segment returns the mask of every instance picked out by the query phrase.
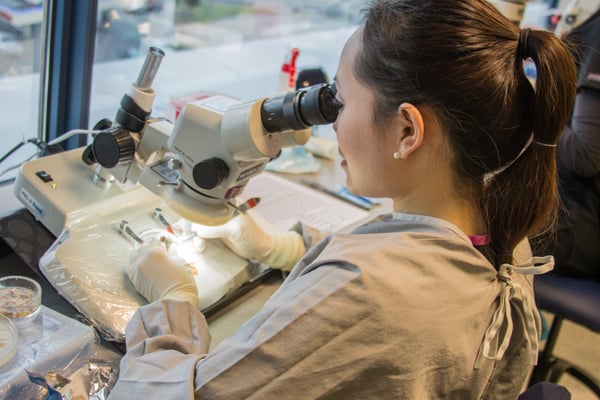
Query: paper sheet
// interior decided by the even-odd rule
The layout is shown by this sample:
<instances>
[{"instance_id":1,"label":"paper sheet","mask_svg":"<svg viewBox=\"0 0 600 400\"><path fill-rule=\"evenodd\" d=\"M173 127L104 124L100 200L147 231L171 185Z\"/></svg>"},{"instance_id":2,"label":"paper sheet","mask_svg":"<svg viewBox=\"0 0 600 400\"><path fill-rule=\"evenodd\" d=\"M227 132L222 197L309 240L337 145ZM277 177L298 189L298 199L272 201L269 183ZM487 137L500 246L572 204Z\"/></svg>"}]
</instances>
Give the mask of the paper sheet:
<instances>
[{"instance_id":1,"label":"paper sheet","mask_svg":"<svg viewBox=\"0 0 600 400\"><path fill-rule=\"evenodd\" d=\"M272 173L266 172L251 179L240 198L244 201L252 197L260 197L260 202L255 208L256 212L273 225L278 230L288 230L298 222L302 222L322 232L337 232L356 225L369 219L370 213L334 197Z\"/></svg>"}]
</instances>

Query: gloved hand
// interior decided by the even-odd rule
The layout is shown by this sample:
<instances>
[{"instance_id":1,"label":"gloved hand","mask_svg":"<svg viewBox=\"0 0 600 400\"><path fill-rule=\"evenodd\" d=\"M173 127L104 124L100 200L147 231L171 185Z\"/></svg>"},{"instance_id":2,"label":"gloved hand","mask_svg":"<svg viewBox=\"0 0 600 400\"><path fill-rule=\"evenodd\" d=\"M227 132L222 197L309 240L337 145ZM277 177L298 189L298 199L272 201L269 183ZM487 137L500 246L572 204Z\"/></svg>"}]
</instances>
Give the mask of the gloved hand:
<instances>
[{"instance_id":1,"label":"gloved hand","mask_svg":"<svg viewBox=\"0 0 600 400\"><path fill-rule=\"evenodd\" d=\"M198 236L204 238L221 238L230 249L243 258L256 260L273 268L289 271L303 255L306 249L302 237L296 232L290 231L283 233L271 233L261 227L248 212L235 217L223 225L215 226L194 225L193 229Z\"/></svg>"},{"instance_id":2,"label":"gloved hand","mask_svg":"<svg viewBox=\"0 0 600 400\"><path fill-rule=\"evenodd\" d=\"M187 263L182 259L173 255L168 254L165 248L161 246L154 246L152 247L142 248L132 259L126 270L128 277L138 292L150 302L161 299L172 299L188 301L198 308L199 305L198 292L196 284L192 274L183 267Z\"/></svg>"}]
</instances>

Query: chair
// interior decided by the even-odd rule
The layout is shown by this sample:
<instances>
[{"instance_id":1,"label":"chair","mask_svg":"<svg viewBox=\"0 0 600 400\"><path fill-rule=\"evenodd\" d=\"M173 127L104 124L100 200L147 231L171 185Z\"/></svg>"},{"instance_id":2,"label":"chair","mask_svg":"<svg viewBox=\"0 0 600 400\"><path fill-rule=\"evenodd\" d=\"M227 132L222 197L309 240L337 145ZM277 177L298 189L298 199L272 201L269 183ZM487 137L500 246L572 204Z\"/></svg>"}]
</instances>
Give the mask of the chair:
<instances>
[{"instance_id":1,"label":"chair","mask_svg":"<svg viewBox=\"0 0 600 400\"><path fill-rule=\"evenodd\" d=\"M556 383L564 373L571 375L590 389L600 398L600 382L587 372L572 363L558 357L553 354L563 320L568 320L583 326L595 332L600 334L600 281L585 279L566 277L554 274L545 274L534 277L534 287L536 303L539 309L551 313L554 317L544 350L540 353L538 364L533 371L529 384L531 386L538 382L545 381Z\"/></svg>"},{"instance_id":2,"label":"chair","mask_svg":"<svg viewBox=\"0 0 600 400\"><path fill-rule=\"evenodd\" d=\"M570 392L563 386L554 383L548 382L538 382L529 388L518 397L518 400L569 400L572 398Z\"/></svg>"}]
</instances>

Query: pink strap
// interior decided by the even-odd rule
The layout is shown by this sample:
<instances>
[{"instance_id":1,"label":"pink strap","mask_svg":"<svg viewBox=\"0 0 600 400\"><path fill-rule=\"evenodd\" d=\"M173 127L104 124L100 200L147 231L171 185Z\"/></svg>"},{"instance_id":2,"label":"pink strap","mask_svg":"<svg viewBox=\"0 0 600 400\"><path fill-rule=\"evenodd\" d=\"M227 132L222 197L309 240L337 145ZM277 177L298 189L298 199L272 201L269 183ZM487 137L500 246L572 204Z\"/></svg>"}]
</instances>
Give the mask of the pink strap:
<instances>
[{"instance_id":1,"label":"pink strap","mask_svg":"<svg viewBox=\"0 0 600 400\"><path fill-rule=\"evenodd\" d=\"M472 235L468 236L474 246L480 246L488 244L491 242L490 239L489 235Z\"/></svg>"}]
</instances>

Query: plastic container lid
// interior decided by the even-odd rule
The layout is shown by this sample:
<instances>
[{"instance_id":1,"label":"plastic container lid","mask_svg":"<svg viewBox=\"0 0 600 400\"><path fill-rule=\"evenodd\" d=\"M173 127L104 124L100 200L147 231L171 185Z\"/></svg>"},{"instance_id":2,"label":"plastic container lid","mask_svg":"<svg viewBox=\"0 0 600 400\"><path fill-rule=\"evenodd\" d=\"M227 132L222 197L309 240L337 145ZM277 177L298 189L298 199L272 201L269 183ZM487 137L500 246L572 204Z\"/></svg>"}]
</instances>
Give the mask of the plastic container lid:
<instances>
[{"instance_id":1,"label":"plastic container lid","mask_svg":"<svg viewBox=\"0 0 600 400\"><path fill-rule=\"evenodd\" d=\"M39 314L41 303L41 286L34 280L24 276L7 276L0 279L0 314L9 318L17 324L31 320Z\"/></svg>"},{"instance_id":2,"label":"plastic container lid","mask_svg":"<svg viewBox=\"0 0 600 400\"><path fill-rule=\"evenodd\" d=\"M15 355L17 350L18 344L18 332L15 326L9 318L5 316L0 314L0 368L9 362L10 362Z\"/></svg>"}]
</instances>

